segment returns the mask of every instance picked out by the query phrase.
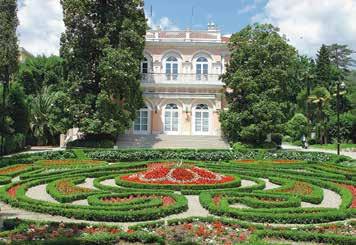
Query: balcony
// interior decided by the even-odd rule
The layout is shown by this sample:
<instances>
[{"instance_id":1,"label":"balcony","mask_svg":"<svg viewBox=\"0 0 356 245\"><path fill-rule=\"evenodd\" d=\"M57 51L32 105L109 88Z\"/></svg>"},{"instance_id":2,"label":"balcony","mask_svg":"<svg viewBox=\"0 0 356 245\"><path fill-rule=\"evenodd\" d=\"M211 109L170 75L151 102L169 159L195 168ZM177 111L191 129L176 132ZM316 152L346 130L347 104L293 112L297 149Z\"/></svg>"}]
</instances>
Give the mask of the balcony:
<instances>
[{"instance_id":1,"label":"balcony","mask_svg":"<svg viewBox=\"0 0 356 245\"><path fill-rule=\"evenodd\" d=\"M145 73L147 74L142 74L142 84L145 85L152 85L156 84L165 85L203 85L222 86L223 84L219 78L220 78L220 74L181 74L183 73L176 74L154 73Z\"/></svg>"}]
</instances>

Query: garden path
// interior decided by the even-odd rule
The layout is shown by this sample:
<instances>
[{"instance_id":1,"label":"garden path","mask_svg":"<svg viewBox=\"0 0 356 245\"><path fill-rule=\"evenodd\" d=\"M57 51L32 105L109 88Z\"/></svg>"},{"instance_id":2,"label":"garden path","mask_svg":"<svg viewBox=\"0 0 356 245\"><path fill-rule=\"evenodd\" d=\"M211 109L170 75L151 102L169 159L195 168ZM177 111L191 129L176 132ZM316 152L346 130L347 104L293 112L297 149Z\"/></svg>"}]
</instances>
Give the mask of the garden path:
<instances>
[{"instance_id":1,"label":"garden path","mask_svg":"<svg viewBox=\"0 0 356 245\"><path fill-rule=\"evenodd\" d=\"M47 185L45 184L41 185L40 185L32 187L27 190L26 195L27 196L33 199L49 202L55 203L59 203L59 202L55 200L52 196L47 193L46 188Z\"/></svg>"},{"instance_id":2,"label":"garden path","mask_svg":"<svg viewBox=\"0 0 356 245\"><path fill-rule=\"evenodd\" d=\"M288 144L283 144L282 147L282 149L288 150L292 150L306 152L317 152L328 153L337 154L336 150L329 150L316 148L312 148L304 149L301 147ZM352 158L352 159L356 159L356 152L342 151L341 150L341 155L348 156Z\"/></svg>"}]
</instances>

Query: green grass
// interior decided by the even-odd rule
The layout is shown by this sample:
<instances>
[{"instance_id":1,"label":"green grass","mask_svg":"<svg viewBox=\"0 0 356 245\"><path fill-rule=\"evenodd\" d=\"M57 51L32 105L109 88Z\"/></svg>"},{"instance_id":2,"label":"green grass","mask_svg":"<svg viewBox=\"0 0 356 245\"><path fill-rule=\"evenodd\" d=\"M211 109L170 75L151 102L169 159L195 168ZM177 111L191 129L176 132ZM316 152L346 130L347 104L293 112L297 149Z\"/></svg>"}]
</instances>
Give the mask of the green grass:
<instances>
[{"instance_id":1,"label":"green grass","mask_svg":"<svg viewBox=\"0 0 356 245\"><path fill-rule=\"evenodd\" d=\"M313 145L311 145L311 147L324 149L329 150L336 150L337 148L337 144L325 144L323 145L317 144ZM356 149L356 144L341 144L341 149L348 149L352 148Z\"/></svg>"}]
</instances>

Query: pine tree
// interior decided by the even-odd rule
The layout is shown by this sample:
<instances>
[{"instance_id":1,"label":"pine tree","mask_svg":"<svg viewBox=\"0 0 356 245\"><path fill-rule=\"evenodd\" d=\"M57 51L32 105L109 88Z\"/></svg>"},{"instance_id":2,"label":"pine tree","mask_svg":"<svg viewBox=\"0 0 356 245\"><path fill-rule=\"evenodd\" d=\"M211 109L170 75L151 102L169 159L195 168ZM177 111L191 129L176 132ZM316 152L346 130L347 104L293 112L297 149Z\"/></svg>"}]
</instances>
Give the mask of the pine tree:
<instances>
[{"instance_id":1,"label":"pine tree","mask_svg":"<svg viewBox=\"0 0 356 245\"><path fill-rule=\"evenodd\" d=\"M318 85L326 88L330 91L332 84L332 69L329 50L326 45L323 44L318 52L316 62L316 77Z\"/></svg>"},{"instance_id":2,"label":"pine tree","mask_svg":"<svg viewBox=\"0 0 356 245\"><path fill-rule=\"evenodd\" d=\"M331 63L337 67L339 69L341 69L346 72L349 72L351 67L356 65L356 60L352 58L352 53L356 53L346 45L334 44L327 46L330 56Z\"/></svg>"},{"instance_id":3,"label":"pine tree","mask_svg":"<svg viewBox=\"0 0 356 245\"><path fill-rule=\"evenodd\" d=\"M106 0L102 1L80 0L62 0L66 30L61 39L61 55L64 59L64 71L68 84L72 105L70 109L75 119L75 126L79 127L82 132L89 134L102 134L115 135L130 127L136 115L136 110L143 106L142 92L140 88L140 74L139 67L142 59L145 40L146 26L142 0Z\"/></svg>"}]
</instances>

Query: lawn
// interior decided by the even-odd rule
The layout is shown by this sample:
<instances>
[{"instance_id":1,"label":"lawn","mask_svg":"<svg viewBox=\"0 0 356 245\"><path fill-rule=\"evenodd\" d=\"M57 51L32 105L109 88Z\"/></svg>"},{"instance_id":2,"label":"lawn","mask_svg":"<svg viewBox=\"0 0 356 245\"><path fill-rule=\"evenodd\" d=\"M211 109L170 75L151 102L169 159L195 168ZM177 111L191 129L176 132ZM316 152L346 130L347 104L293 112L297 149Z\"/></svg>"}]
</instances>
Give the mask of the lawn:
<instances>
[{"instance_id":1,"label":"lawn","mask_svg":"<svg viewBox=\"0 0 356 245\"><path fill-rule=\"evenodd\" d=\"M247 152L208 150L203 151L183 150L75 150L21 156L0 160L0 184L0 199L12 206L27 211L37 212L37 215L28 214L25 221L15 208L7 211L13 214L4 223L4 227L0 232L0 241L41 241L66 242L86 244L108 244L130 242L134 243L169 244L234 244L238 243L261 244L308 242L331 244L355 244L356 224L354 220L356 213L356 169L347 165L350 159L333 155L317 153L251 151ZM66 223L58 223L51 215L62 216Z\"/></svg>"},{"instance_id":2,"label":"lawn","mask_svg":"<svg viewBox=\"0 0 356 245\"><path fill-rule=\"evenodd\" d=\"M311 145L311 147L323 149L330 150L336 150L337 148L337 144L325 144L323 145L317 144L313 145ZM356 144L341 144L340 146L342 150L349 149L356 149Z\"/></svg>"}]
</instances>

